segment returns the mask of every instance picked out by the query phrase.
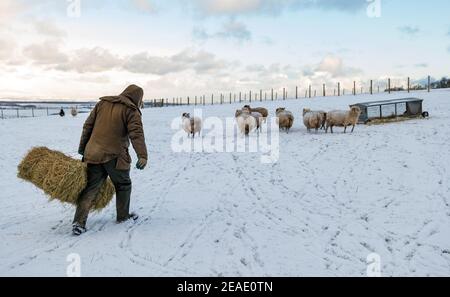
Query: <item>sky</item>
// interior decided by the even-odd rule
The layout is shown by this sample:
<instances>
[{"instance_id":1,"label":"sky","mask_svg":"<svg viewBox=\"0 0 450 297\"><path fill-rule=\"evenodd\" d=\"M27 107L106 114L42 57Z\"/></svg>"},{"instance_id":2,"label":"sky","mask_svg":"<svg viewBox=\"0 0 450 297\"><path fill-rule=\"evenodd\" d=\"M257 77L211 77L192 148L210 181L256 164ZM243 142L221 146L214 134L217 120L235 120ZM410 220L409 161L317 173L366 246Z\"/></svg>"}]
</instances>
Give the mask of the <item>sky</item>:
<instances>
[{"instance_id":1,"label":"sky","mask_svg":"<svg viewBox=\"0 0 450 297\"><path fill-rule=\"evenodd\" d=\"M233 0L0 0L0 99L53 99L88 100L119 93L130 83L143 86L146 99L224 94L275 89L278 93L285 87L292 96L297 85L302 93L310 85L319 91L325 83L330 93L339 81L344 88L350 89L356 80L358 87L367 88L370 79L383 86L389 76L395 86L405 85L409 75L414 83L430 75L436 79L450 75L450 1L443 0Z\"/></svg>"}]
</instances>

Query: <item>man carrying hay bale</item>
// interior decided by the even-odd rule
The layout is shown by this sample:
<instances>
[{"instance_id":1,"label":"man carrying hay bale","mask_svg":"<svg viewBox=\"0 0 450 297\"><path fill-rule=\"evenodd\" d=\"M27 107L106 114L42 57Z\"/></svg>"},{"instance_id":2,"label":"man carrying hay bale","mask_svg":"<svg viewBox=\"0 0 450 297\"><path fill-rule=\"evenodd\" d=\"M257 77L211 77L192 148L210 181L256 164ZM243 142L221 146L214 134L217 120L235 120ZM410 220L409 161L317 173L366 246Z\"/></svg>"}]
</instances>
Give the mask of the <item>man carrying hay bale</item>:
<instances>
[{"instance_id":1,"label":"man carrying hay bale","mask_svg":"<svg viewBox=\"0 0 450 297\"><path fill-rule=\"evenodd\" d=\"M86 231L86 222L90 211L97 195L108 176L112 181L116 190L116 199L117 219L119 223L130 219L137 220L138 216L129 212L132 186L130 175L131 158L128 151L130 140L139 159L136 165L138 169L142 170L146 167L148 159L140 108L142 105L143 89L135 85L131 85L119 96L102 97L89 116L84 125L79 147L79 151L87 165L87 173L88 179L87 186L81 194L78 202L73 224L73 235L80 235Z\"/></svg>"}]
</instances>

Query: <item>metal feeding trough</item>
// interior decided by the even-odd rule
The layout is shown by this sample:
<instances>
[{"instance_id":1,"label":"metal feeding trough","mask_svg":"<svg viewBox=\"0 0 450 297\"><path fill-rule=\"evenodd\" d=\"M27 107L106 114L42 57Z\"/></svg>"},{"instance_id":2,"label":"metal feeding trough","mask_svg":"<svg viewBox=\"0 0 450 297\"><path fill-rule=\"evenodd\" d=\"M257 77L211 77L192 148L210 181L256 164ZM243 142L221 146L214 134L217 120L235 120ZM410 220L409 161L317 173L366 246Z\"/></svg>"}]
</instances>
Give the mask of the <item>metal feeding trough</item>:
<instances>
[{"instance_id":1,"label":"metal feeding trough","mask_svg":"<svg viewBox=\"0 0 450 297\"><path fill-rule=\"evenodd\" d=\"M367 123L372 120L387 119L393 119L401 117L417 117L419 116L428 117L428 112L423 112L423 99L415 98L401 98L403 99L398 99L379 101L370 102L354 104L350 107L357 106L361 109L361 115L359 119L359 123Z\"/></svg>"}]
</instances>

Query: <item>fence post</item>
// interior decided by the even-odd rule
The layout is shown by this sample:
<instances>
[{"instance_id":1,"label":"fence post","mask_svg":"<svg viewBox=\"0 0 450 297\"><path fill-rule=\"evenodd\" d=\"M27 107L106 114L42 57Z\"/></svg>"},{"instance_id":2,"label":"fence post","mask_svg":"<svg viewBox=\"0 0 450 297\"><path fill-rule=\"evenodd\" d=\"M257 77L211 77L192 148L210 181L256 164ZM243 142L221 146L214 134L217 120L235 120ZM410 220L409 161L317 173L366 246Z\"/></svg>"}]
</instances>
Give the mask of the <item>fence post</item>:
<instances>
[{"instance_id":1,"label":"fence post","mask_svg":"<svg viewBox=\"0 0 450 297\"><path fill-rule=\"evenodd\" d=\"M311 85L309 85L309 98L313 97L312 96L312 92Z\"/></svg>"},{"instance_id":2,"label":"fence post","mask_svg":"<svg viewBox=\"0 0 450 297\"><path fill-rule=\"evenodd\" d=\"M239 92L239 103L243 102L242 101L242 92Z\"/></svg>"},{"instance_id":3,"label":"fence post","mask_svg":"<svg viewBox=\"0 0 450 297\"><path fill-rule=\"evenodd\" d=\"M1 118L4 119L3 109L1 109Z\"/></svg>"},{"instance_id":4,"label":"fence post","mask_svg":"<svg viewBox=\"0 0 450 297\"><path fill-rule=\"evenodd\" d=\"M187 100L187 104L190 105L190 97L188 95Z\"/></svg>"},{"instance_id":5,"label":"fence post","mask_svg":"<svg viewBox=\"0 0 450 297\"><path fill-rule=\"evenodd\" d=\"M34 108L32 108L32 117L36 116L34 114Z\"/></svg>"},{"instance_id":6,"label":"fence post","mask_svg":"<svg viewBox=\"0 0 450 297\"><path fill-rule=\"evenodd\" d=\"M370 94L373 95L373 80L370 80Z\"/></svg>"},{"instance_id":7,"label":"fence post","mask_svg":"<svg viewBox=\"0 0 450 297\"><path fill-rule=\"evenodd\" d=\"M340 82L338 82L338 96L342 95L341 94L341 89Z\"/></svg>"},{"instance_id":8,"label":"fence post","mask_svg":"<svg viewBox=\"0 0 450 297\"><path fill-rule=\"evenodd\" d=\"M296 86L296 99L298 99L298 86Z\"/></svg>"},{"instance_id":9,"label":"fence post","mask_svg":"<svg viewBox=\"0 0 450 297\"><path fill-rule=\"evenodd\" d=\"M262 102L262 88L260 91L260 102Z\"/></svg>"},{"instance_id":10,"label":"fence post","mask_svg":"<svg viewBox=\"0 0 450 297\"><path fill-rule=\"evenodd\" d=\"M428 92L430 92L431 88L431 78L432 77L428 76Z\"/></svg>"},{"instance_id":11,"label":"fence post","mask_svg":"<svg viewBox=\"0 0 450 297\"><path fill-rule=\"evenodd\" d=\"M353 89L354 95L355 97L357 92L356 89L356 81L354 81L354 88Z\"/></svg>"},{"instance_id":12,"label":"fence post","mask_svg":"<svg viewBox=\"0 0 450 297\"><path fill-rule=\"evenodd\" d=\"M314 90L314 97L318 96L317 95L317 90Z\"/></svg>"},{"instance_id":13,"label":"fence post","mask_svg":"<svg viewBox=\"0 0 450 297\"><path fill-rule=\"evenodd\" d=\"M409 94L410 92L410 77L408 77L407 82L407 90Z\"/></svg>"},{"instance_id":14,"label":"fence post","mask_svg":"<svg viewBox=\"0 0 450 297\"><path fill-rule=\"evenodd\" d=\"M286 98L286 92L284 87L283 89L283 100L287 99Z\"/></svg>"},{"instance_id":15,"label":"fence post","mask_svg":"<svg viewBox=\"0 0 450 297\"><path fill-rule=\"evenodd\" d=\"M274 91L272 87L271 92L271 99L273 102L274 98Z\"/></svg>"},{"instance_id":16,"label":"fence post","mask_svg":"<svg viewBox=\"0 0 450 297\"><path fill-rule=\"evenodd\" d=\"M17 107L17 118L19 118L19 109Z\"/></svg>"},{"instance_id":17,"label":"fence post","mask_svg":"<svg viewBox=\"0 0 450 297\"><path fill-rule=\"evenodd\" d=\"M326 86L327 85L323 84L323 97L326 97Z\"/></svg>"},{"instance_id":18,"label":"fence post","mask_svg":"<svg viewBox=\"0 0 450 297\"><path fill-rule=\"evenodd\" d=\"M391 91L391 80L389 77L388 82L388 92L390 95Z\"/></svg>"},{"instance_id":19,"label":"fence post","mask_svg":"<svg viewBox=\"0 0 450 297\"><path fill-rule=\"evenodd\" d=\"M265 99L263 100L267 101L267 92L265 92Z\"/></svg>"},{"instance_id":20,"label":"fence post","mask_svg":"<svg viewBox=\"0 0 450 297\"><path fill-rule=\"evenodd\" d=\"M249 94L249 102L252 102L252 91L250 91Z\"/></svg>"},{"instance_id":21,"label":"fence post","mask_svg":"<svg viewBox=\"0 0 450 297\"><path fill-rule=\"evenodd\" d=\"M229 98L229 103L232 104L232 94L230 91Z\"/></svg>"}]
</instances>

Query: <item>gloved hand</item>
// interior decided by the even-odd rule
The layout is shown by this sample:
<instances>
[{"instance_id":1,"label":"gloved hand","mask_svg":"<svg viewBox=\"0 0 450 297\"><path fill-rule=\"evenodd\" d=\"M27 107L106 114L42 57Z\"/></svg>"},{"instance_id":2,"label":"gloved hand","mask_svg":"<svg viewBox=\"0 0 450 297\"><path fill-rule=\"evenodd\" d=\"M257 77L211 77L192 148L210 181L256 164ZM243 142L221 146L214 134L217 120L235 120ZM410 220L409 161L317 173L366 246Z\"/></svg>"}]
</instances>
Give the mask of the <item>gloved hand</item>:
<instances>
[{"instance_id":1,"label":"gloved hand","mask_svg":"<svg viewBox=\"0 0 450 297\"><path fill-rule=\"evenodd\" d=\"M143 158L139 158L139 159L136 164L136 168L140 170L143 170L147 165L147 160Z\"/></svg>"}]
</instances>

